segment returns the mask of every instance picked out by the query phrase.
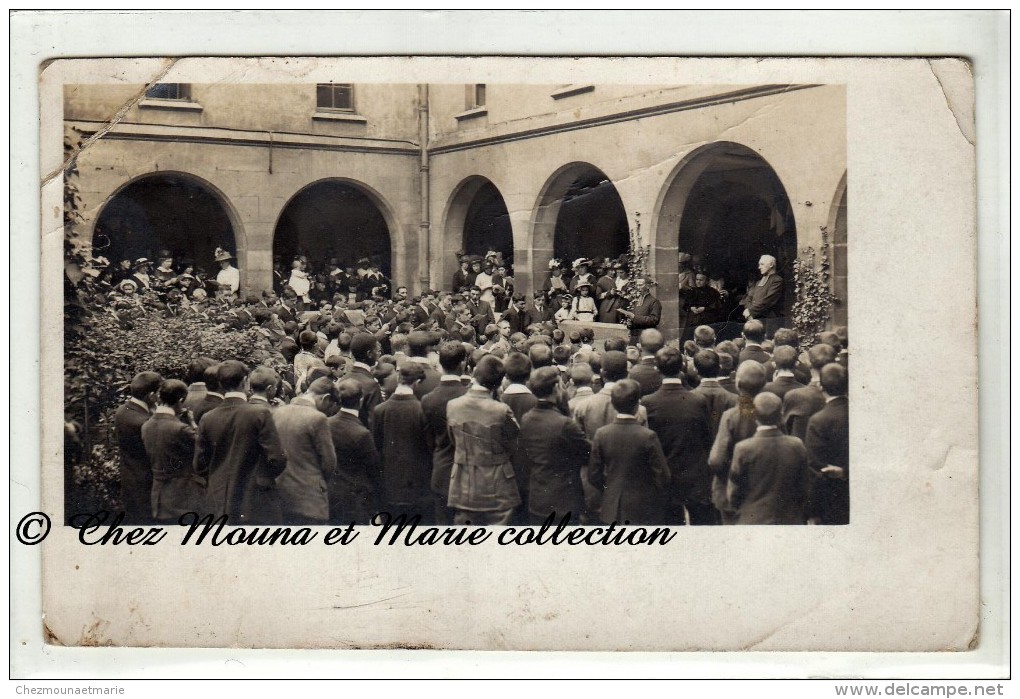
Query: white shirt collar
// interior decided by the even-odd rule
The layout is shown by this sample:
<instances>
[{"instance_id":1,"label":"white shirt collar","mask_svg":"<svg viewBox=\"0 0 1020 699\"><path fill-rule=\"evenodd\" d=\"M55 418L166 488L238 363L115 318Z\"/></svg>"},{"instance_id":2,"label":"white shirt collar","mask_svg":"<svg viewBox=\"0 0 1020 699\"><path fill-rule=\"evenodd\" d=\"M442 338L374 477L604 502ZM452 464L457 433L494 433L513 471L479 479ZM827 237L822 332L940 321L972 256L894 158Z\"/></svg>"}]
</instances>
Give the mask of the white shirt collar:
<instances>
[{"instance_id":1,"label":"white shirt collar","mask_svg":"<svg viewBox=\"0 0 1020 699\"><path fill-rule=\"evenodd\" d=\"M258 394L254 394L249 398L249 402L259 402L268 403L269 402L267 398Z\"/></svg>"},{"instance_id":2,"label":"white shirt collar","mask_svg":"<svg viewBox=\"0 0 1020 699\"><path fill-rule=\"evenodd\" d=\"M699 385L702 386L720 386L718 378L702 378Z\"/></svg>"},{"instance_id":3,"label":"white shirt collar","mask_svg":"<svg viewBox=\"0 0 1020 699\"><path fill-rule=\"evenodd\" d=\"M354 367L359 367L365 369L366 371L371 372L372 370L370 366L362 362L356 361L353 364Z\"/></svg>"},{"instance_id":4,"label":"white shirt collar","mask_svg":"<svg viewBox=\"0 0 1020 699\"><path fill-rule=\"evenodd\" d=\"M247 396L245 393L237 391L229 391L224 394L224 399L235 398L239 398L243 400L247 401Z\"/></svg>"},{"instance_id":5,"label":"white shirt collar","mask_svg":"<svg viewBox=\"0 0 1020 699\"><path fill-rule=\"evenodd\" d=\"M413 395L413 387L402 384L399 384L394 390L393 395Z\"/></svg>"},{"instance_id":6,"label":"white shirt collar","mask_svg":"<svg viewBox=\"0 0 1020 699\"><path fill-rule=\"evenodd\" d=\"M147 411L145 412L150 412L150 406L145 402L133 396L128 398L128 402L133 403L141 407Z\"/></svg>"},{"instance_id":7,"label":"white shirt collar","mask_svg":"<svg viewBox=\"0 0 1020 699\"><path fill-rule=\"evenodd\" d=\"M670 378L666 377L668 378L663 378L662 383L664 385L682 385L682 380L678 378Z\"/></svg>"},{"instance_id":8,"label":"white shirt collar","mask_svg":"<svg viewBox=\"0 0 1020 699\"><path fill-rule=\"evenodd\" d=\"M158 405L153 412L155 414L167 414L172 416L176 415L174 409L168 406Z\"/></svg>"},{"instance_id":9,"label":"white shirt collar","mask_svg":"<svg viewBox=\"0 0 1020 699\"><path fill-rule=\"evenodd\" d=\"M590 386L581 386L576 389L575 397L587 395L593 395L593 388Z\"/></svg>"},{"instance_id":10,"label":"white shirt collar","mask_svg":"<svg viewBox=\"0 0 1020 699\"><path fill-rule=\"evenodd\" d=\"M348 408L341 408L339 412L344 413L360 418L359 410Z\"/></svg>"},{"instance_id":11,"label":"white shirt collar","mask_svg":"<svg viewBox=\"0 0 1020 699\"><path fill-rule=\"evenodd\" d=\"M453 375L445 374L440 377L440 382L455 383L460 383L462 378L458 375Z\"/></svg>"},{"instance_id":12,"label":"white shirt collar","mask_svg":"<svg viewBox=\"0 0 1020 699\"><path fill-rule=\"evenodd\" d=\"M636 415L632 415L619 413L616 416L617 419L628 420L637 420Z\"/></svg>"},{"instance_id":13,"label":"white shirt collar","mask_svg":"<svg viewBox=\"0 0 1020 699\"><path fill-rule=\"evenodd\" d=\"M755 432L762 432L769 431L778 430L778 427L773 425L758 425Z\"/></svg>"},{"instance_id":14,"label":"white shirt collar","mask_svg":"<svg viewBox=\"0 0 1020 699\"><path fill-rule=\"evenodd\" d=\"M781 377L795 377L795 374L789 370L785 370L777 369L774 375L773 380L777 379Z\"/></svg>"},{"instance_id":15,"label":"white shirt collar","mask_svg":"<svg viewBox=\"0 0 1020 699\"><path fill-rule=\"evenodd\" d=\"M503 391L503 395L508 395L529 394L532 392L524 384L512 383Z\"/></svg>"}]
</instances>

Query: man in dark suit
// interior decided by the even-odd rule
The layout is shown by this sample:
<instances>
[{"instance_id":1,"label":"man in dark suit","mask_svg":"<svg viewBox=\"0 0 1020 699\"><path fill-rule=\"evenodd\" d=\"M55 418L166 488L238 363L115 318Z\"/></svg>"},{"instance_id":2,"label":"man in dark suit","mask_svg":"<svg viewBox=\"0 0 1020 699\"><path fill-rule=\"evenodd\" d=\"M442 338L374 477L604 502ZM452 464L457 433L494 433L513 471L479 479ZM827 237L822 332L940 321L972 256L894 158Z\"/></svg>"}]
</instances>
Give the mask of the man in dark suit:
<instances>
[{"instance_id":1,"label":"man in dark suit","mask_svg":"<svg viewBox=\"0 0 1020 699\"><path fill-rule=\"evenodd\" d=\"M490 304L481 298L481 290L476 284L470 287L468 300L466 304L471 317L471 322L477 334L481 336L485 334L484 330L486 326L495 322L495 317Z\"/></svg>"},{"instance_id":2,"label":"man in dark suit","mask_svg":"<svg viewBox=\"0 0 1020 699\"><path fill-rule=\"evenodd\" d=\"M805 441L812 469L818 475L812 489L811 514L819 518L821 524L849 524L849 427L847 389L848 385L847 370L839 364L830 363L820 370L820 384L826 404L809 419Z\"/></svg>"},{"instance_id":3,"label":"man in dark suit","mask_svg":"<svg viewBox=\"0 0 1020 699\"><path fill-rule=\"evenodd\" d=\"M312 381L305 393L273 411L273 420L287 458L287 465L276 481L284 522L290 525L322 525L328 522L330 513L327 485L336 467L336 455L326 416L335 409L338 403L331 378L321 377Z\"/></svg>"},{"instance_id":4,"label":"man in dark suit","mask_svg":"<svg viewBox=\"0 0 1020 699\"><path fill-rule=\"evenodd\" d=\"M753 404L757 425L754 435L736 445L727 490L730 506L736 510L736 524L805 524L810 478L806 449L800 439L782 434L779 428L782 409L782 401L773 394L764 392L755 397Z\"/></svg>"},{"instance_id":5,"label":"man in dark suit","mask_svg":"<svg viewBox=\"0 0 1020 699\"><path fill-rule=\"evenodd\" d=\"M411 317L410 321L415 328L423 329L426 324L431 322L432 314L436 307L433 302L434 298L434 292L428 289L422 291L419 301L410 309Z\"/></svg>"},{"instance_id":6,"label":"man in dark suit","mask_svg":"<svg viewBox=\"0 0 1020 699\"><path fill-rule=\"evenodd\" d=\"M223 395L220 390L218 379L218 371L219 363L212 363L203 371L203 380L206 388L206 392L205 396L202 400L193 410L196 423L200 423L202 416L209 411L221 404L223 400Z\"/></svg>"},{"instance_id":7,"label":"man in dark suit","mask_svg":"<svg viewBox=\"0 0 1020 699\"><path fill-rule=\"evenodd\" d=\"M359 412L363 397L361 384L355 379L347 378L340 381L336 387L340 408L339 412L327 420L336 456L336 469L327 485L329 500L331 524L353 523L367 526L377 510L376 503L381 481L379 458L371 432L361 423Z\"/></svg>"},{"instance_id":8,"label":"man in dark suit","mask_svg":"<svg viewBox=\"0 0 1020 699\"><path fill-rule=\"evenodd\" d=\"M658 390L662 386L663 376L658 367L656 359L656 353L663 348L665 343L662 333L653 328L643 330L640 334L638 345L641 355L639 362L629 369L628 378L637 381L641 387L643 397L650 395Z\"/></svg>"},{"instance_id":9,"label":"man in dark suit","mask_svg":"<svg viewBox=\"0 0 1020 699\"><path fill-rule=\"evenodd\" d=\"M777 261L772 255L762 255L759 261L759 270L762 276L758 282L749 288L747 294L741 303L745 308L743 315L746 320L757 319L762 320L766 329L774 331L778 326L782 314L783 280L776 272Z\"/></svg>"},{"instance_id":10,"label":"man in dark suit","mask_svg":"<svg viewBox=\"0 0 1020 699\"><path fill-rule=\"evenodd\" d=\"M530 379L531 390L538 404L523 416L515 460L527 461L527 471L529 480L527 505L530 523L539 525L551 514L555 514L558 519L569 512L576 522L584 508L584 497L581 482L581 468L589 462L591 445L578 424L559 411L560 394L563 390L560 380L559 371L556 367L541 367Z\"/></svg>"},{"instance_id":11,"label":"man in dark suit","mask_svg":"<svg viewBox=\"0 0 1020 699\"><path fill-rule=\"evenodd\" d=\"M282 473L287 462L269 407L246 401L247 368L240 361L228 360L219 365L217 377L219 385L225 392L223 403L203 416L199 426L194 470L196 474L207 479L206 506L208 513L218 516L226 514L234 525L255 524L279 524L281 517L273 480Z\"/></svg>"},{"instance_id":12,"label":"man in dark suit","mask_svg":"<svg viewBox=\"0 0 1020 699\"><path fill-rule=\"evenodd\" d=\"M520 293L512 297L511 304L507 311L501 317L501 321L507 321L509 325L510 334L519 333L523 333L525 328L527 327L525 309L525 303L526 297Z\"/></svg>"},{"instance_id":13,"label":"man in dark suit","mask_svg":"<svg viewBox=\"0 0 1020 699\"><path fill-rule=\"evenodd\" d=\"M431 490L433 494L436 524L449 525L453 523L454 513L447 505L454 454L454 448L448 431L447 414L446 410L448 402L465 394L468 389L460 380L467 357L467 352L463 343L452 341L443 344L439 351L439 361L443 372L438 386L422 398L422 406L434 443L432 462Z\"/></svg>"},{"instance_id":14,"label":"man in dark suit","mask_svg":"<svg viewBox=\"0 0 1020 699\"><path fill-rule=\"evenodd\" d=\"M701 381L693 392L704 397L708 405L712 437L713 441L718 431L722 416L728 409L736 405L738 397L721 385L718 378L720 370L720 355L712 350L700 350L694 355L693 364Z\"/></svg>"},{"instance_id":15,"label":"man in dark suit","mask_svg":"<svg viewBox=\"0 0 1020 699\"><path fill-rule=\"evenodd\" d=\"M160 376L154 372L141 372L132 379L129 390L131 397L117 409L114 418L114 426L120 457L120 472L121 498L125 515L124 524L142 524L150 522L152 518L151 495L153 480L151 465L142 437L142 427L149 419L162 381Z\"/></svg>"},{"instance_id":16,"label":"man in dark suit","mask_svg":"<svg viewBox=\"0 0 1020 699\"><path fill-rule=\"evenodd\" d=\"M533 302L525 309L524 318L524 327L547 322L553 317L554 310L550 308L547 300L545 291L541 290L536 290L533 295Z\"/></svg>"},{"instance_id":17,"label":"man in dark suit","mask_svg":"<svg viewBox=\"0 0 1020 699\"><path fill-rule=\"evenodd\" d=\"M611 388L611 401L617 413L614 422L598 429L593 440L588 475L591 485L602 491L600 514L601 520L606 523L629 521L633 524L661 524L666 521L671 474L658 438L653 431L638 424L636 418L640 397L640 385L629 379L622 379Z\"/></svg>"},{"instance_id":18,"label":"man in dark suit","mask_svg":"<svg viewBox=\"0 0 1020 699\"><path fill-rule=\"evenodd\" d=\"M406 362L398 368L399 382L392 396L374 408L371 427L376 447L381 457L384 507L393 517L403 513L409 517L420 515L423 522L431 523L434 509L431 493L433 438L420 403L414 393L414 386L425 377L421 364Z\"/></svg>"},{"instance_id":19,"label":"man in dark suit","mask_svg":"<svg viewBox=\"0 0 1020 699\"><path fill-rule=\"evenodd\" d=\"M630 320L631 336L631 342L636 343L641 331L647 328L655 328L659 325L661 317L661 302L650 293L651 279L646 277L641 277L634 280L634 286L638 295L637 299L629 310L619 309L617 314Z\"/></svg>"},{"instance_id":20,"label":"man in dark suit","mask_svg":"<svg viewBox=\"0 0 1020 699\"><path fill-rule=\"evenodd\" d=\"M657 350L655 359L662 376L662 386L654 393L643 398L642 402L647 410L648 426L658 437L672 477L668 517L665 524L685 525L685 511L691 525L718 524L717 512L711 502L711 473L708 467L708 457L713 438L708 401L704 396L693 392L683 385L680 376L685 360L677 348L668 347Z\"/></svg>"},{"instance_id":21,"label":"man in dark suit","mask_svg":"<svg viewBox=\"0 0 1020 699\"><path fill-rule=\"evenodd\" d=\"M408 361L420 365L423 371L423 379L414 385L414 394L420 400L439 385L441 375L439 371L430 364L428 358L429 347L433 342L433 338L430 333L422 331L414 331L408 335L407 341Z\"/></svg>"},{"instance_id":22,"label":"man in dark suit","mask_svg":"<svg viewBox=\"0 0 1020 699\"><path fill-rule=\"evenodd\" d=\"M753 400L762 390L766 382L764 369L758 362L750 361L738 367L736 378L736 386L739 392L738 403L724 413L709 456L709 466L713 473L712 494L713 503L719 511L723 524L732 524L735 520L735 512L729 503L727 493L729 471L731 467L734 449L737 443L754 435L756 428Z\"/></svg>"},{"instance_id":23,"label":"man in dark suit","mask_svg":"<svg viewBox=\"0 0 1020 699\"><path fill-rule=\"evenodd\" d=\"M813 415L825 406L825 398L822 392L819 380L820 372L823 367L835 361L836 352L830 345L820 344L811 348L808 352L808 360L811 366L812 380L808 386L788 391L783 400L783 423L786 433L805 440L808 422Z\"/></svg>"},{"instance_id":24,"label":"man in dark suit","mask_svg":"<svg viewBox=\"0 0 1020 699\"><path fill-rule=\"evenodd\" d=\"M794 371L798 356L796 349L788 346L780 346L775 348L773 355L773 359L776 369L773 380L765 386L764 391L772 393L782 399L789 391L805 387L795 378Z\"/></svg>"},{"instance_id":25,"label":"man in dark suit","mask_svg":"<svg viewBox=\"0 0 1020 699\"><path fill-rule=\"evenodd\" d=\"M804 386L811 382L811 373L809 364L801 359L799 346L800 344L799 334L796 330L787 328L780 328L775 331L773 339L775 350L782 346L788 346L797 351L798 358L793 370L795 380Z\"/></svg>"},{"instance_id":26,"label":"man in dark suit","mask_svg":"<svg viewBox=\"0 0 1020 699\"><path fill-rule=\"evenodd\" d=\"M142 425L141 434L152 467L151 516L158 523L177 523L182 514L202 511L205 492L204 486L194 474L193 467L197 430L192 414L184 408L184 402L188 394L187 384L176 380L167 380L160 386L158 403L151 418Z\"/></svg>"},{"instance_id":27,"label":"man in dark suit","mask_svg":"<svg viewBox=\"0 0 1020 699\"><path fill-rule=\"evenodd\" d=\"M351 339L351 354L353 362L347 377L356 380L362 388L362 404L360 412L362 422L366 427L370 427L370 420L373 409L382 401L382 394L381 389L373 373L379 350L378 342L375 336L369 333L359 333Z\"/></svg>"},{"instance_id":28,"label":"man in dark suit","mask_svg":"<svg viewBox=\"0 0 1020 699\"><path fill-rule=\"evenodd\" d=\"M746 322L743 327L742 334L746 341L744 348L740 352L738 365L748 361L755 361L763 365L763 367L771 361L770 355L762 349L761 345L765 339L765 326L761 321L752 319Z\"/></svg>"}]
</instances>

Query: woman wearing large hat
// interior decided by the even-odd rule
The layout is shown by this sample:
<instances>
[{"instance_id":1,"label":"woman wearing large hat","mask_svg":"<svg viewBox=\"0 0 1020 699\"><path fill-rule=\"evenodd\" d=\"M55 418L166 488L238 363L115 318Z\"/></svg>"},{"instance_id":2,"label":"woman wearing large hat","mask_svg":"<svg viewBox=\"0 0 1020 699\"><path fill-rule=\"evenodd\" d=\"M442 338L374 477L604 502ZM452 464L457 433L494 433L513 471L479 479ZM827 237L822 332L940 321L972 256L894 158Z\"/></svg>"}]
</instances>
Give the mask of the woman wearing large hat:
<instances>
[{"instance_id":1,"label":"woman wearing large hat","mask_svg":"<svg viewBox=\"0 0 1020 699\"><path fill-rule=\"evenodd\" d=\"M230 263L234 256L222 248L216 248L214 255L214 259L220 266L220 271L217 275L216 280L218 286L221 294L232 296L236 295L239 289L240 278L238 269Z\"/></svg>"},{"instance_id":2,"label":"woman wearing large hat","mask_svg":"<svg viewBox=\"0 0 1020 699\"><path fill-rule=\"evenodd\" d=\"M596 278L590 271L592 260L588 258L578 258L573 264L574 275L570 282L570 291L575 292L580 284L588 284L594 286L596 282Z\"/></svg>"}]
</instances>

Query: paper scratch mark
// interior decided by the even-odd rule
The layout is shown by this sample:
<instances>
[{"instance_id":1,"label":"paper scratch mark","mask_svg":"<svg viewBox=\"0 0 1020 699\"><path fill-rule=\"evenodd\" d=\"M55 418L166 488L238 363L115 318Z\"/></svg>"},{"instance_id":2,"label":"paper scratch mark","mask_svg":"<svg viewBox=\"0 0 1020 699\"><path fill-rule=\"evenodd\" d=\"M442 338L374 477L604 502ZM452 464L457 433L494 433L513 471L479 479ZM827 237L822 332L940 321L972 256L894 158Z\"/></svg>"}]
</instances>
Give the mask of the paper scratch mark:
<instances>
[{"instance_id":1,"label":"paper scratch mark","mask_svg":"<svg viewBox=\"0 0 1020 699\"><path fill-rule=\"evenodd\" d=\"M933 61L930 58L927 63L942 93L947 106L949 110L953 115L961 134L971 146L975 146L973 137L968 135L969 129L965 129L957 109L954 108L953 102L950 98L941 79ZM965 62L969 73L970 71L970 64Z\"/></svg>"},{"instance_id":2,"label":"paper scratch mark","mask_svg":"<svg viewBox=\"0 0 1020 699\"><path fill-rule=\"evenodd\" d=\"M334 610L344 610L365 607L386 602L405 596L410 593L403 593L400 594L374 601L351 605L336 605L329 608Z\"/></svg>"},{"instance_id":3,"label":"paper scratch mark","mask_svg":"<svg viewBox=\"0 0 1020 699\"><path fill-rule=\"evenodd\" d=\"M173 67L179 59L175 58L165 58L163 66L153 78L120 107L107 124L100 128L93 135L81 142L78 148L62 163L61 167L46 174L42 179L42 186L59 176L68 168L75 159L94 143L115 127L137 103L143 99L147 90L154 84L159 82Z\"/></svg>"}]
</instances>

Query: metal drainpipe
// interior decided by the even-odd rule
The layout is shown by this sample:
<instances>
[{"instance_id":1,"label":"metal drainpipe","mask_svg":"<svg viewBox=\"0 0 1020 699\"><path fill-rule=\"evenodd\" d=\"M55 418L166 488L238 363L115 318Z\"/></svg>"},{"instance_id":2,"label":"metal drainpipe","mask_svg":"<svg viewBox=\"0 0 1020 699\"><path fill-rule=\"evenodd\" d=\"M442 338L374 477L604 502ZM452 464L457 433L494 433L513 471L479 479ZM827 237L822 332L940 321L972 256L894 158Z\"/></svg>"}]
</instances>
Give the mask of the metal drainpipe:
<instances>
[{"instance_id":1,"label":"metal drainpipe","mask_svg":"<svg viewBox=\"0 0 1020 699\"><path fill-rule=\"evenodd\" d=\"M429 89L427 84L418 84L418 109L419 113L418 124L418 137L420 153L420 216L418 250L419 281L422 289L430 288L430 273L429 269L430 245L430 191L428 142L429 138Z\"/></svg>"}]
</instances>

